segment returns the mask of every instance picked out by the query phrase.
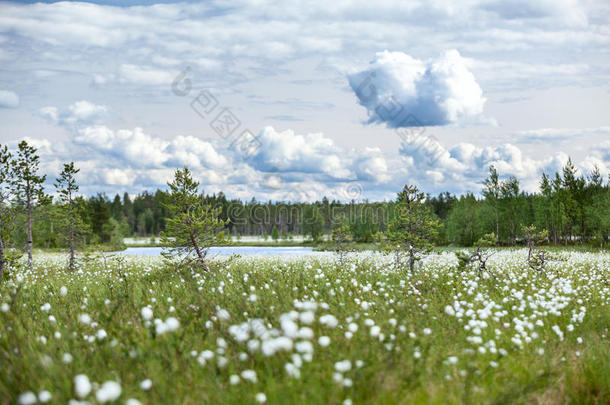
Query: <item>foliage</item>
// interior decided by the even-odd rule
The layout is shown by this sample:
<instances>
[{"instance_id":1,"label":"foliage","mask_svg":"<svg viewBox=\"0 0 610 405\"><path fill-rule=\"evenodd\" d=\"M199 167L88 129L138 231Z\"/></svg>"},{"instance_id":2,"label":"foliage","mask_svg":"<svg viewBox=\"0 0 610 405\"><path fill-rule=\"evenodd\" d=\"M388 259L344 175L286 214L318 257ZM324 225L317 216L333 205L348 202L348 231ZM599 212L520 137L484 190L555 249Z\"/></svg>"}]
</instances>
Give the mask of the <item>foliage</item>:
<instances>
[{"instance_id":1,"label":"foliage","mask_svg":"<svg viewBox=\"0 0 610 405\"><path fill-rule=\"evenodd\" d=\"M429 207L424 202L424 194L420 192L416 186L409 185L405 185L402 191L398 193L396 210L395 215L389 225L387 234L390 244L395 251L397 264L401 263L401 253L406 252L408 259L408 267L413 274L415 264L419 254L429 251L433 246L433 242L438 232L440 226L438 220L434 218Z\"/></svg>"},{"instance_id":2,"label":"foliage","mask_svg":"<svg viewBox=\"0 0 610 405\"><path fill-rule=\"evenodd\" d=\"M165 207L170 215L166 220L166 229L162 234L162 243L171 248L164 255L169 260L173 260L175 256L182 256L183 261L197 264L209 272L209 265L207 259L208 248L213 245L224 241L224 229L229 221L220 219L220 209L204 204L198 192L199 183L194 180L190 171L185 168L175 171L173 182L168 183L169 191ZM193 260L192 253L196 255Z\"/></svg>"},{"instance_id":3,"label":"foliage","mask_svg":"<svg viewBox=\"0 0 610 405\"><path fill-rule=\"evenodd\" d=\"M16 199L19 206L23 207L26 213L27 246L28 262L28 266L32 266L32 251L33 247L32 224L34 212L40 206L46 204L50 201L48 196L45 194L43 184L47 175L39 175L40 158L37 154L37 149L29 144L25 141L21 141L18 146L12 165L11 181Z\"/></svg>"},{"instance_id":4,"label":"foliage","mask_svg":"<svg viewBox=\"0 0 610 405\"><path fill-rule=\"evenodd\" d=\"M344 265L346 257L352 243L352 239L351 230L348 222L346 218L340 218L336 220L332 230L331 236L331 240L333 245L334 251L337 253L340 265Z\"/></svg>"}]
</instances>

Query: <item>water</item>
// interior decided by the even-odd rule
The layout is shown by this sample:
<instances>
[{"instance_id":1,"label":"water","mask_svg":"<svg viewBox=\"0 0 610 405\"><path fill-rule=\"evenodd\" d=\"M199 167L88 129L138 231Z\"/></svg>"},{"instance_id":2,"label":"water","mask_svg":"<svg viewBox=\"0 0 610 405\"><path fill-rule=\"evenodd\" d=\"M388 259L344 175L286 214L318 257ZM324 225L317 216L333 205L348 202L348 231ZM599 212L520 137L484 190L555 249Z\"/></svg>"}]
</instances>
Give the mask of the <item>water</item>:
<instances>
[{"instance_id":1,"label":"water","mask_svg":"<svg viewBox=\"0 0 610 405\"><path fill-rule=\"evenodd\" d=\"M325 252L314 252L312 247L292 247L240 246L229 246L225 247L210 247L208 254L213 255L230 255L234 254L243 255L277 255L281 256L308 255L312 255L325 254ZM128 247L126 250L118 252L112 252L118 254L144 256L156 256L160 255L164 248L160 247Z\"/></svg>"}]
</instances>

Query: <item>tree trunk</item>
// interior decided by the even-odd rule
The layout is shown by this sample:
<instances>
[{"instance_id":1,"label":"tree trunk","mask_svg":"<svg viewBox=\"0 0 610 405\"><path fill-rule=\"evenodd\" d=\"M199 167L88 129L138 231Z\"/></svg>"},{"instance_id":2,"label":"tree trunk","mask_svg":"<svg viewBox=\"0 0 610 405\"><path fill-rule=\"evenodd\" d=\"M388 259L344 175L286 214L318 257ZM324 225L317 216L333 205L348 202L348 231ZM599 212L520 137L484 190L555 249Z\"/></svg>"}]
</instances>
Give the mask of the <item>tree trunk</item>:
<instances>
[{"instance_id":1,"label":"tree trunk","mask_svg":"<svg viewBox=\"0 0 610 405\"><path fill-rule=\"evenodd\" d=\"M409 266L411 274L415 273L414 272L415 256L414 250L411 248L409 251Z\"/></svg>"},{"instance_id":2,"label":"tree trunk","mask_svg":"<svg viewBox=\"0 0 610 405\"><path fill-rule=\"evenodd\" d=\"M31 209L31 193L29 179L26 184L26 192L27 214L27 237L28 265L31 269L33 260L32 257L33 240L32 233Z\"/></svg>"},{"instance_id":3,"label":"tree trunk","mask_svg":"<svg viewBox=\"0 0 610 405\"><path fill-rule=\"evenodd\" d=\"M190 232L189 234L191 241L192 244L198 256L200 262L206 271L210 271L205 260L205 257L198 244L194 236L193 232Z\"/></svg>"},{"instance_id":4,"label":"tree trunk","mask_svg":"<svg viewBox=\"0 0 610 405\"><path fill-rule=\"evenodd\" d=\"M4 247L2 238L0 233L0 281L3 277L4 269L5 265L4 254Z\"/></svg>"},{"instance_id":5,"label":"tree trunk","mask_svg":"<svg viewBox=\"0 0 610 405\"><path fill-rule=\"evenodd\" d=\"M72 228L70 230L69 251L70 249L69 266L69 271L74 271L75 258L74 237L74 232Z\"/></svg>"}]
</instances>

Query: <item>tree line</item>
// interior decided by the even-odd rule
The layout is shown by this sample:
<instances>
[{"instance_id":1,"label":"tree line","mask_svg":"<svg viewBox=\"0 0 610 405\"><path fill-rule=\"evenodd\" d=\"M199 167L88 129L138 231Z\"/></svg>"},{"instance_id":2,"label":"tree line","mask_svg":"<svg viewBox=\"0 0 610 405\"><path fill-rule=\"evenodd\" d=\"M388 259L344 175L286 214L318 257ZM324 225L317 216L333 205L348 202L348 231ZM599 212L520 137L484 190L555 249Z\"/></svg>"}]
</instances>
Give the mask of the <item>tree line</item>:
<instances>
[{"instance_id":1,"label":"tree line","mask_svg":"<svg viewBox=\"0 0 610 405\"><path fill-rule=\"evenodd\" d=\"M73 163L66 163L54 184L54 199L45 190L46 176L40 172L40 159L35 148L23 140L14 153L0 144L0 265L11 258L4 253L9 246L25 251L31 264L33 247L73 249L79 244L120 246L124 237L134 236L149 237L162 235L174 215L171 211L171 189L140 193L132 197L127 193L110 198L101 193L91 196L79 195L76 180L78 170ZM517 177L504 177L492 165L481 187L481 198L472 193L456 196L446 192L436 196L424 195L419 202L426 206L439 226L434 233L434 244L470 246L492 231L500 244L511 245L524 242L523 226L532 225L547 232L546 240L557 244L592 243L603 247L610 237L610 180L605 181L597 168L586 174L580 175L570 159L559 173L541 175L539 193L524 192ZM203 207L210 206L225 225L224 233L236 237L250 235L269 237L273 240L289 239L296 235L304 235L314 241L319 241L341 224L343 233L353 241L368 243L378 241L392 233L392 223L401 207L400 200L379 202L361 201L342 202L325 198L312 203L229 199L223 193L207 194L197 186L197 202Z\"/></svg>"}]
</instances>

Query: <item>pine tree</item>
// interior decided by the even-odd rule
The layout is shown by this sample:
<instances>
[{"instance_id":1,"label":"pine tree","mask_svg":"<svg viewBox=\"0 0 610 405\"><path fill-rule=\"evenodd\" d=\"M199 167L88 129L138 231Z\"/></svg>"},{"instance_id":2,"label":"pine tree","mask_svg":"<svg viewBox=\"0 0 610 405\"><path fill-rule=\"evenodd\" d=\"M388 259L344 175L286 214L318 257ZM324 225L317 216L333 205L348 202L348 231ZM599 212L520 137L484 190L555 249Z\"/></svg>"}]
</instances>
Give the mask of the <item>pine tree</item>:
<instances>
[{"instance_id":1,"label":"pine tree","mask_svg":"<svg viewBox=\"0 0 610 405\"><path fill-rule=\"evenodd\" d=\"M342 217L335 220L332 231L331 236L332 243L335 251L338 255L339 259L339 264L342 265L345 263L345 259L350 247L352 240L351 230L348 222L346 218Z\"/></svg>"},{"instance_id":2,"label":"pine tree","mask_svg":"<svg viewBox=\"0 0 610 405\"><path fill-rule=\"evenodd\" d=\"M13 170L12 183L14 191L21 205L25 208L27 220L26 222L27 242L28 266L32 267L32 251L33 247L32 226L32 219L34 211L41 205L48 203L49 199L45 194L43 184L47 175L38 175L40 160L36 148L29 145L25 140L19 143L17 152L13 164Z\"/></svg>"},{"instance_id":3,"label":"pine tree","mask_svg":"<svg viewBox=\"0 0 610 405\"><path fill-rule=\"evenodd\" d=\"M498 173L494 165L489 166L489 177L483 181L484 186L483 193L486 200L494 207L496 228L495 235L498 236L499 234L499 201L501 189L501 185L499 181Z\"/></svg>"},{"instance_id":4,"label":"pine tree","mask_svg":"<svg viewBox=\"0 0 610 405\"><path fill-rule=\"evenodd\" d=\"M13 222L10 218L10 183L9 185L12 155L8 150L7 146L0 146L0 279L2 279L5 268L5 251L7 247L7 240L12 230L12 226Z\"/></svg>"},{"instance_id":5,"label":"pine tree","mask_svg":"<svg viewBox=\"0 0 610 405\"><path fill-rule=\"evenodd\" d=\"M79 186L77 185L75 176L81 170L75 168L74 163L72 162L63 165L65 166L56 181L55 186L59 195L59 200L63 214L62 224L65 231L65 236L68 242L69 252L69 259L68 270L73 271L75 267L76 251L76 244L79 237L83 235L85 231L85 226L80 216L77 211L77 206L75 198L75 193L79 191Z\"/></svg>"},{"instance_id":6,"label":"pine tree","mask_svg":"<svg viewBox=\"0 0 610 405\"><path fill-rule=\"evenodd\" d=\"M209 266L207 258L207 254L210 247L215 244L224 241L224 234L223 230L230 221L220 219L220 207L216 208L204 203L198 191L199 183L194 180L188 168L175 170L174 181L168 184L169 190L167 201L164 205L169 215L166 219L166 229L162 234L162 244L170 247L169 252L164 252L164 256L168 259L172 259L176 255L184 255L184 261L193 262L191 254L195 253L194 262L201 266L205 271L209 271Z\"/></svg>"},{"instance_id":7,"label":"pine tree","mask_svg":"<svg viewBox=\"0 0 610 405\"><path fill-rule=\"evenodd\" d=\"M274 225L272 229L271 236L273 241L277 242L279 239L279 233L278 228Z\"/></svg>"},{"instance_id":8,"label":"pine tree","mask_svg":"<svg viewBox=\"0 0 610 405\"><path fill-rule=\"evenodd\" d=\"M398 193L395 215L388 227L388 237L392 249L396 251L397 262L400 263L400 256L401 252L406 252L408 256L408 263L411 273L413 273L415 264L419 254L430 250L434 246L433 242L437 235L440 225L431 212L429 207L424 203L424 193L419 192L418 188L414 186L405 185L402 192Z\"/></svg>"}]
</instances>

